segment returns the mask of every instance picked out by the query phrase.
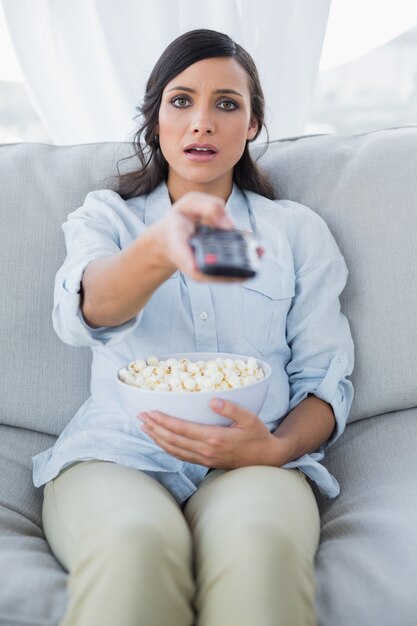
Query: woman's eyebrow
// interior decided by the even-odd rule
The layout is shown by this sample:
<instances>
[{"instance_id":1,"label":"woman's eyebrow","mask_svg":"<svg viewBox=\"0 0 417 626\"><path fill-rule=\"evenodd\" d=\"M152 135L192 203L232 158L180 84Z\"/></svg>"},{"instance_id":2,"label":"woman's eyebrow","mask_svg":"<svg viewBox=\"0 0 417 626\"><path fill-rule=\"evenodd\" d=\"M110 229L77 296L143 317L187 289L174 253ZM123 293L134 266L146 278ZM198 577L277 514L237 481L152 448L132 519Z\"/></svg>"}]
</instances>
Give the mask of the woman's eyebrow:
<instances>
[{"instance_id":1,"label":"woman's eyebrow","mask_svg":"<svg viewBox=\"0 0 417 626\"><path fill-rule=\"evenodd\" d=\"M224 89L218 89L212 92L215 94L225 93L226 94L233 94L237 95L241 97L245 97L240 93L235 90L226 88ZM194 89L183 86L177 86L168 90L169 92L175 90L179 90L186 91L191 93L195 93Z\"/></svg>"}]
</instances>

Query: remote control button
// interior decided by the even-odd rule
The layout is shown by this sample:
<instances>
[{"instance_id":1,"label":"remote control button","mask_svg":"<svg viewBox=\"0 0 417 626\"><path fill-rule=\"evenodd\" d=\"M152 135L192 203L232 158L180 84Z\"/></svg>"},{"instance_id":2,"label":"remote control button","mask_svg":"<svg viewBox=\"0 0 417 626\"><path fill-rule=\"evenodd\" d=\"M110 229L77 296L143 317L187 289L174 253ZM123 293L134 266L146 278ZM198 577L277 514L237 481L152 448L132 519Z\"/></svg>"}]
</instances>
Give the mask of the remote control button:
<instances>
[{"instance_id":1,"label":"remote control button","mask_svg":"<svg viewBox=\"0 0 417 626\"><path fill-rule=\"evenodd\" d=\"M204 259L205 263L209 264L213 264L216 263L218 258L216 254L213 253L209 253L204 256Z\"/></svg>"}]
</instances>

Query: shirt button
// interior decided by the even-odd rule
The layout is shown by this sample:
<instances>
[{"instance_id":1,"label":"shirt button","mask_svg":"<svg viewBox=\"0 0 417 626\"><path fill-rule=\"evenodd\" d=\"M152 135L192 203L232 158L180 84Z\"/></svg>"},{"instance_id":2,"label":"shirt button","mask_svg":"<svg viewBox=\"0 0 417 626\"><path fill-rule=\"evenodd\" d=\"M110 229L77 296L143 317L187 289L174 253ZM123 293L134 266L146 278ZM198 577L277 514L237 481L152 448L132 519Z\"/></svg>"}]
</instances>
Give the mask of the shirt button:
<instances>
[{"instance_id":1,"label":"shirt button","mask_svg":"<svg viewBox=\"0 0 417 626\"><path fill-rule=\"evenodd\" d=\"M345 358L342 354L339 358L340 363L341 362L344 362L345 360Z\"/></svg>"},{"instance_id":2,"label":"shirt button","mask_svg":"<svg viewBox=\"0 0 417 626\"><path fill-rule=\"evenodd\" d=\"M200 319L204 321L206 320L208 316L206 312L202 312L201 314L200 312Z\"/></svg>"}]
</instances>

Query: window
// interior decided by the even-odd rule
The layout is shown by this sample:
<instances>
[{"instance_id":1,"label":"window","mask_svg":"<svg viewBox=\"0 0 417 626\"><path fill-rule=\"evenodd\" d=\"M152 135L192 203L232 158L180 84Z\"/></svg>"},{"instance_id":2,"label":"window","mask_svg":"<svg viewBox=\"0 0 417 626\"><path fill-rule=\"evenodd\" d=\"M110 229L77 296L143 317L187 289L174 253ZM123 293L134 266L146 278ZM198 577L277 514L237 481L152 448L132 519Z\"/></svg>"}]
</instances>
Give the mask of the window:
<instances>
[{"instance_id":1,"label":"window","mask_svg":"<svg viewBox=\"0 0 417 626\"><path fill-rule=\"evenodd\" d=\"M382 46L355 60L319 74L317 80L308 122L304 129L304 134L327 133L360 133L378 129L417 124L417 26Z\"/></svg>"}]
</instances>

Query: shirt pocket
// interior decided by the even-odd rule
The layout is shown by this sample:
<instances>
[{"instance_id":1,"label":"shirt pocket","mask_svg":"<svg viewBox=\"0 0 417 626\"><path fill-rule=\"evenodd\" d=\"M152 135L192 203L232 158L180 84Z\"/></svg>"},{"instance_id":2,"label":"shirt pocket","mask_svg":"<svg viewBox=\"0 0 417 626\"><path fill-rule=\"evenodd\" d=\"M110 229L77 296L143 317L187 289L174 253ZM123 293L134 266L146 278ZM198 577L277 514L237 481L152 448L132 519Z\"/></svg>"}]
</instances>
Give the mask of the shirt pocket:
<instances>
[{"instance_id":1,"label":"shirt pocket","mask_svg":"<svg viewBox=\"0 0 417 626\"><path fill-rule=\"evenodd\" d=\"M295 291L295 280L293 274L281 266L276 261L265 259L262 263L260 271L257 276L242 283L243 291L243 334L246 340L262 355L268 355L286 346L286 323L287 317Z\"/></svg>"}]
</instances>

